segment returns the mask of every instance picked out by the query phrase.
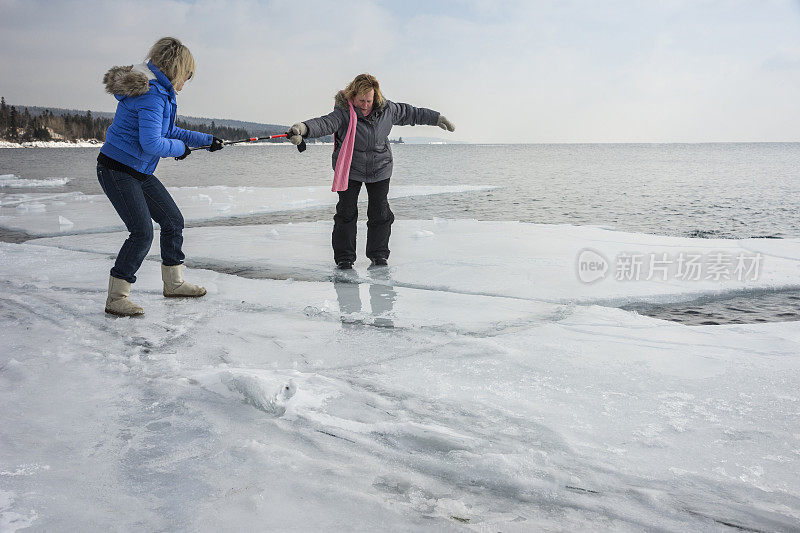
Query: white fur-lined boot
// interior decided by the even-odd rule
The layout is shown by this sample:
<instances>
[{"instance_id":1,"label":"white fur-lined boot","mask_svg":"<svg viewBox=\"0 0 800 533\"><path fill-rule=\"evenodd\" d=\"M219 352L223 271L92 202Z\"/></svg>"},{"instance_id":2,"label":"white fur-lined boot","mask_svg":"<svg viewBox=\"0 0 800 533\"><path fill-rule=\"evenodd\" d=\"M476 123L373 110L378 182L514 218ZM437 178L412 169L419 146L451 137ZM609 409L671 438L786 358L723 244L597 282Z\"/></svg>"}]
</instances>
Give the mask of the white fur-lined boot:
<instances>
[{"instance_id":1,"label":"white fur-lined boot","mask_svg":"<svg viewBox=\"0 0 800 533\"><path fill-rule=\"evenodd\" d=\"M182 275L182 265L167 266L163 264L161 266L162 278L164 286L163 293L164 297L200 297L205 295L207 291L204 287L191 284L183 280Z\"/></svg>"},{"instance_id":2,"label":"white fur-lined boot","mask_svg":"<svg viewBox=\"0 0 800 533\"><path fill-rule=\"evenodd\" d=\"M135 304L129 299L131 284L125 280L109 276L109 284L108 295L105 306L105 312L117 316L135 316L144 314L143 308Z\"/></svg>"}]
</instances>

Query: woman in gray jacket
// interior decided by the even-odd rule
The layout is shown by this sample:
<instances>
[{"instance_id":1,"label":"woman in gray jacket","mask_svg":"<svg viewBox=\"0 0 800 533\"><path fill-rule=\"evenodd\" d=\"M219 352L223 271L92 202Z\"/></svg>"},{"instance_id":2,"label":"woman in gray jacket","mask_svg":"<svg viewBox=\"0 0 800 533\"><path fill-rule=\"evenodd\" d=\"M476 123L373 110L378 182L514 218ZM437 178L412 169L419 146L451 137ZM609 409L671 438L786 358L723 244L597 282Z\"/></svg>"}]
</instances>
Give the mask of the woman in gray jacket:
<instances>
[{"instance_id":1,"label":"woman in gray jacket","mask_svg":"<svg viewBox=\"0 0 800 533\"><path fill-rule=\"evenodd\" d=\"M408 104L391 102L383 97L377 79L369 74L360 74L345 89L336 93L334 110L327 115L292 125L290 140L295 144L300 144L304 137L314 138L334 134L334 147L332 162L334 170L339 156L348 157L343 151L343 142L346 138L350 124L350 103L354 108L357 119L352 156L346 190L339 190L332 239L335 263L339 269L350 269L356 258L356 240L357 202L362 183L366 185L368 196L366 254L373 266L386 265L390 253L388 243L394 218L387 199L389 185L393 164L392 153L388 139L392 125L436 125L448 131L454 131L454 125L438 112L428 109L414 107Z\"/></svg>"}]
</instances>

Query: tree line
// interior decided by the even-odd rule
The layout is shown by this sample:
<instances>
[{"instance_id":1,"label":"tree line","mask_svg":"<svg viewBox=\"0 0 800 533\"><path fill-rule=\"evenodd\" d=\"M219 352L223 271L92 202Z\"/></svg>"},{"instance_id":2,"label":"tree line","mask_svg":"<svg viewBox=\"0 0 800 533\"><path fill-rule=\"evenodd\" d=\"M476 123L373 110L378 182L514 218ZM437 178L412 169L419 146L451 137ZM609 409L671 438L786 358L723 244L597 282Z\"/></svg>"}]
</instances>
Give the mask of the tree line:
<instances>
[{"instance_id":1,"label":"tree line","mask_svg":"<svg viewBox=\"0 0 800 533\"><path fill-rule=\"evenodd\" d=\"M178 118L175 123L177 127L184 129L199 131L204 133L208 133L224 140L237 140L249 138L251 137L247 130L242 128L234 128L226 126L222 126L218 125L212 120L211 124L202 124L190 123Z\"/></svg>"},{"instance_id":2,"label":"tree line","mask_svg":"<svg viewBox=\"0 0 800 533\"><path fill-rule=\"evenodd\" d=\"M90 140L105 141L106 131L113 119L93 116L90 110L84 114L74 113L55 114L47 109L39 115L32 115L26 106L21 112L14 106L7 105L4 97L0 97L0 140L16 142L63 140L65 141ZM175 125L181 128L204 132L226 140L236 140L250 137L246 129L215 125L214 121L209 124L194 124L178 119Z\"/></svg>"},{"instance_id":3,"label":"tree line","mask_svg":"<svg viewBox=\"0 0 800 533\"><path fill-rule=\"evenodd\" d=\"M106 128L112 123L110 119L92 116L91 111L87 111L85 115L77 114L70 114L56 115L48 110L37 116L32 115L26 107L21 113L15 106L7 106L4 97L0 97L0 138L7 141L16 142L62 140L74 141L79 139L86 140L93 139L104 140Z\"/></svg>"}]
</instances>

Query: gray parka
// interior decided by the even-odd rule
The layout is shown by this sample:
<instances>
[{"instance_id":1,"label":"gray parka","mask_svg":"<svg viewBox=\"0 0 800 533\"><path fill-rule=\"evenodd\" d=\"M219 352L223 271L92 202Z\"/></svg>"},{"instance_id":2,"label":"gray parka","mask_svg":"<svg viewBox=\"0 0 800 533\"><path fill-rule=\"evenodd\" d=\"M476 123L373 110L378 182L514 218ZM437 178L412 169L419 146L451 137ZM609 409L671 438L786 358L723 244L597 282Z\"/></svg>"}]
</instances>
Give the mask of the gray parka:
<instances>
[{"instance_id":1,"label":"gray parka","mask_svg":"<svg viewBox=\"0 0 800 533\"><path fill-rule=\"evenodd\" d=\"M395 103L387 100L381 108L374 108L370 114L365 117L356 109L358 119L349 179L369 183L387 179L392 175L393 162L392 153L388 138L393 125L437 125L440 113L426 108L417 108L405 103ZM307 137L312 138L335 134L335 140L332 158L332 169L336 165L342 141L346 135L349 124L349 106L342 92L336 94L334 110L328 115L304 121L308 129Z\"/></svg>"}]
</instances>

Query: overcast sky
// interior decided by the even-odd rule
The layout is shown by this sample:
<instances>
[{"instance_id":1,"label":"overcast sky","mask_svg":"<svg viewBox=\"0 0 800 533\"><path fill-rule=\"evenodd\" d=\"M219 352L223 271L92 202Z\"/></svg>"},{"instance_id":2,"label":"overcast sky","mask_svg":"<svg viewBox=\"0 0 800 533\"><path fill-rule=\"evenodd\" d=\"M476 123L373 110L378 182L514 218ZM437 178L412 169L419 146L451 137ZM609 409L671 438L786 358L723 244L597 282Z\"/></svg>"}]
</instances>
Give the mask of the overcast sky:
<instances>
[{"instance_id":1,"label":"overcast sky","mask_svg":"<svg viewBox=\"0 0 800 533\"><path fill-rule=\"evenodd\" d=\"M800 141L800 2L793 0L715 0L491 1L485 0L415 1L176 1L80 1L0 0L0 93L9 103L113 111L117 102L103 91L101 79L108 67L140 62L151 44L162 35L178 36L192 50L199 66L195 77L178 97L180 114L289 124L326 113L332 108L332 95L362 71L376 75L388 99L439 110L456 124L455 139L474 142L639 142ZM393 135L446 136L437 127L395 128Z\"/></svg>"}]
</instances>

